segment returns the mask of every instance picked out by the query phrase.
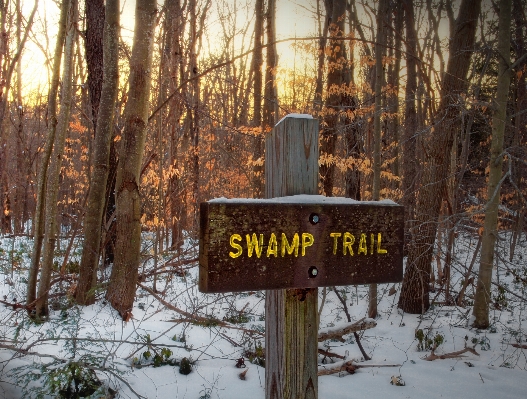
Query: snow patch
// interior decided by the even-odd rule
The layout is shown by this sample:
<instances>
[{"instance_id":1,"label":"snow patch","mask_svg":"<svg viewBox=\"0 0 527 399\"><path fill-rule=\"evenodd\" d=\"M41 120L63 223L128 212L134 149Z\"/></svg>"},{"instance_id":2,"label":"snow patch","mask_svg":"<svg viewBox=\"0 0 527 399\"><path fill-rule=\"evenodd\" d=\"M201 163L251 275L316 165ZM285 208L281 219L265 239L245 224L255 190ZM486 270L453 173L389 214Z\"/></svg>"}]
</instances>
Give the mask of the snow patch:
<instances>
[{"instance_id":1,"label":"snow patch","mask_svg":"<svg viewBox=\"0 0 527 399\"><path fill-rule=\"evenodd\" d=\"M290 113L282 118L275 126L279 125L281 122L287 118L291 118L308 119L313 119L313 116L309 114L294 113Z\"/></svg>"}]
</instances>

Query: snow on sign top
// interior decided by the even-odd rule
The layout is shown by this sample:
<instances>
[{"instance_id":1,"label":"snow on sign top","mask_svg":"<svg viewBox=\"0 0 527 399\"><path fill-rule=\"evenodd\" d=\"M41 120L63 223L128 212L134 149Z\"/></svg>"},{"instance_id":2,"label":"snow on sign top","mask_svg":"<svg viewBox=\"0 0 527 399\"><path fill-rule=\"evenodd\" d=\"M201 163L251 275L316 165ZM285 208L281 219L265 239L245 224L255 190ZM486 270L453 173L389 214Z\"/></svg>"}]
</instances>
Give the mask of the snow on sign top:
<instances>
[{"instance_id":1,"label":"snow on sign top","mask_svg":"<svg viewBox=\"0 0 527 399\"><path fill-rule=\"evenodd\" d=\"M309 114L291 113L282 118L275 126L279 125L284 119L289 118L309 119L313 119L313 116Z\"/></svg>"},{"instance_id":2,"label":"snow on sign top","mask_svg":"<svg viewBox=\"0 0 527 399\"><path fill-rule=\"evenodd\" d=\"M217 198L207 201L210 203L250 203L271 204L275 203L284 204L350 204L377 205L398 205L394 201L386 199L378 201L358 201L350 198L342 197L328 197L321 195L314 195L302 194L300 195L287 196L268 199L237 198L228 199L224 197Z\"/></svg>"}]
</instances>

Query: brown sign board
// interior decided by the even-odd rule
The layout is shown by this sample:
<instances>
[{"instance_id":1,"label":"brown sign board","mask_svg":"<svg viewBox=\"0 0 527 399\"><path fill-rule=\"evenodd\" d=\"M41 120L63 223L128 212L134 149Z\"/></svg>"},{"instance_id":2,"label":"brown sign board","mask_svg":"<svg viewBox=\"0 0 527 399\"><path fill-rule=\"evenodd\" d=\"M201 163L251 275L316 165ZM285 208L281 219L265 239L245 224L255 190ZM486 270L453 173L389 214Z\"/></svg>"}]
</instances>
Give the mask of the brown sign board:
<instances>
[{"instance_id":1,"label":"brown sign board","mask_svg":"<svg viewBox=\"0 0 527 399\"><path fill-rule=\"evenodd\" d=\"M294 196L265 200L218 199L200 204L199 279L199 290L206 293L248 291L268 289L303 288L359 284L401 282L403 274L403 242L404 208L390 201L364 202L319 196Z\"/></svg>"}]
</instances>

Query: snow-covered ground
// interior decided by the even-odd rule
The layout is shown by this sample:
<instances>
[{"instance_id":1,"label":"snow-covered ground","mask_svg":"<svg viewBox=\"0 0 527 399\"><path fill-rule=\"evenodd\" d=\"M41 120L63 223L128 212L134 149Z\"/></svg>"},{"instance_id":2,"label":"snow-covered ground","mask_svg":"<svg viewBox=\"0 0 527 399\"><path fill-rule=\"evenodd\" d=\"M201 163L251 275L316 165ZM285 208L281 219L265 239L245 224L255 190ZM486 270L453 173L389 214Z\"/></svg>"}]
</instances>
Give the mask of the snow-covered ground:
<instances>
[{"instance_id":1,"label":"snow-covered ground","mask_svg":"<svg viewBox=\"0 0 527 399\"><path fill-rule=\"evenodd\" d=\"M131 321L124 323L99 293L98 303L85 308L69 307L67 295L52 299L51 321L38 325L30 321L24 310L0 304L0 398L36 398L40 389L57 385L56 393L41 397L56 398L68 372L74 369L89 376L92 369L103 384L93 397L112 397L112 391L119 398L186 398L193 399L222 398L227 399L264 398L265 369L249 360L264 343L264 294L260 292L233 294L200 294L196 285L198 268L192 264L184 266L186 273L164 273L159 275L156 287L168 307L146 290L139 287ZM527 345L526 285L506 271L507 266L527 276L527 243L523 235L512 263L499 265L496 277L507 290L500 293L494 285L495 298L501 309L493 308L491 314L492 326L484 332L470 327L471 307L443 306L441 293L436 299L437 304L423 316L402 314L396 309L400 286L396 284L397 293L389 295L391 285L379 285L379 315L376 327L361 333L361 343L372 360L364 361L353 334L345 336L345 342L326 342L321 344L325 349L343 356L361 366L395 365L395 367L360 367L355 374L341 373L319 377L319 398L345 399L354 398L527 398L527 350L515 346ZM10 303L23 302L31 244L26 238L0 238L0 300ZM461 274L471 261L478 238L460 235L457 240L452 281L456 290L461 281ZM346 302L352 320L358 320L366 316L368 287L337 287ZM320 322L320 328L334 328L346 322L346 316L335 292L327 290ZM473 348L479 355L468 352L462 357L426 361L430 349L420 350L416 333L420 329L425 337L442 341L435 353L439 355L461 350L466 346ZM498 255L502 262L508 260L509 235L503 234ZM174 264L181 260L168 252L159 259L159 264ZM183 357L192 362L192 371L187 376L180 372ZM182 258L192 259L196 256L197 247L190 245ZM202 317L198 322L180 313L177 309ZM318 358L322 367L331 367L332 359ZM244 357L246 368L236 368L237 359ZM56 284L57 293L66 292L69 286ZM151 259L141 266L143 271L154 266ZM154 283L149 279L142 284L151 289ZM79 247L73 249L72 260L79 254ZM145 253L151 252L145 235ZM227 321L225 326L218 325L214 320ZM398 377L404 386L392 384ZM470 286L466 294L471 295L474 289ZM244 380L238 375L247 370ZM9 350L7 346L16 347L19 351ZM318 290L322 299L323 289Z\"/></svg>"}]
</instances>

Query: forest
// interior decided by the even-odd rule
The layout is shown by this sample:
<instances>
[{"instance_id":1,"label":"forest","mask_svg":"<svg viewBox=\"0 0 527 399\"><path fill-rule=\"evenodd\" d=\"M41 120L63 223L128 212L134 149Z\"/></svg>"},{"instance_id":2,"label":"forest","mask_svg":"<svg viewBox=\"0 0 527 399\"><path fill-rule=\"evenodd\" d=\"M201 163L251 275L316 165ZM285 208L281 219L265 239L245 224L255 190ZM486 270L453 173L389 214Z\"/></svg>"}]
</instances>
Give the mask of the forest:
<instances>
[{"instance_id":1,"label":"forest","mask_svg":"<svg viewBox=\"0 0 527 399\"><path fill-rule=\"evenodd\" d=\"M201 203L217 198L265 198L266 140L282 117L300 114L319 121L317 195L365 201L391 200L404 207L404 277L400 283L321 287L313 293L318 339L318 380L313 397L347 397L347 384L327 380L343 373L376 386L375 374L385 376L388 385L375 391L358 390L358 395L408 397L390 390L420 375L410 367L417 362L452 362L444 369L482 367L470 390L472 397L488 397L491 365L502 381L490 389L501 397L521 398L526 386L527 232L527 0L84 0L0 0L0 281L0 397L63 398L247 397L247 389L263 399L289 397L266 392L266 307L272 291L208 294L197 291ZM438 384L433 373L443 374L426 363L423 380L411 395L430 397L423 387ZM175 392L167 381L184 375L189 377ZM454 384L441 393L470 397ZM219 378L224 368L235 377Z\"/></svg>"}]
</instances>

